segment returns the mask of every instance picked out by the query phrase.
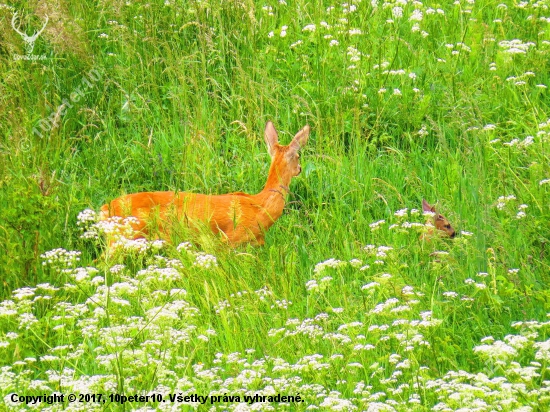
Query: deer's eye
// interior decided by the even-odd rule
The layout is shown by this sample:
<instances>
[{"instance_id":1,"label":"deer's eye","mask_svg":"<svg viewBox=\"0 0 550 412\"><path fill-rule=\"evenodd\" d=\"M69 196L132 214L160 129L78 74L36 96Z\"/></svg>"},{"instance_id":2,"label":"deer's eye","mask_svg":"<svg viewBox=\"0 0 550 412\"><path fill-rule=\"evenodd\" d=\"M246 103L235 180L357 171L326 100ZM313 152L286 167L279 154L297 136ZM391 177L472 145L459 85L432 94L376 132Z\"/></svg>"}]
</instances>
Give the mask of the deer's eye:
<instances>
[{"instance_id":1,"label":"deer's eye","mask_svg":"<svg viewBox=\"0 0 550 412\"><path fill-rule=\"evenodd\" d=\"M450 226L452 225L448 224L444 226L445 228L449 229L452 227Z\"/></svg>"}]
</instances>

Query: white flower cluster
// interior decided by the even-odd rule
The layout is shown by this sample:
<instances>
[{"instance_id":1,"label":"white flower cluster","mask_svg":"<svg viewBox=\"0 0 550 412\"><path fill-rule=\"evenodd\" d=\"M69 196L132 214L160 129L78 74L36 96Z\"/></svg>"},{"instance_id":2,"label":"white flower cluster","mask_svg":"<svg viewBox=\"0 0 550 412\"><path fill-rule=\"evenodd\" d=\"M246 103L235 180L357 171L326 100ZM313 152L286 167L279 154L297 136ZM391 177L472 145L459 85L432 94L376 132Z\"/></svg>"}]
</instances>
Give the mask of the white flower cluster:
<instances>
[{"instance_id":1,"label":"white flower cluster","mask_svg":"<svg viewBox=\"0 0 550 412\"><path fill-rule=\"evenodd\" d=\"M387 257L388 253L389 252L393 250L393 247L381 245L377 247L375 245L369 244L370 245L366 245L363 249L364 251L370 254L374 254L375 256L379 258L383 258Z\"/></svg>"},{"instance_id":2,"label":"white flower cluster","mask_svg":"<svg viewBox=\"0 0 550 412\"><path fill-rule=\"evenodd\" d=\"M314 270L314 274L318 274L325 270L327 268L336 268L347 265L348 262L339 260L337 259L331 258L327 260L316 264Z\"/></svg>"},{"instance_id":3,"label":"white flower cluster","mask_svg":"<svg viewBox=\"0 0 550 412\"><path fill-rule=\"evenodd\" d=\"M74 279L78 283L84 282L88 282L92 277L99 273L99 270L94 267L80 267L73 269L63 269L62 272L65 273Z\"/></svg>"},{"instance_id":4,"label":"white flower cluster","mask_svg":"<svg viewBox=\"0 0 550 412\"><path fill-rule=\"evenodd\" d=\"M535 43L531 42L524 42L518 39L508 40L504 40L498 43L505 53L512 54L526 54L529 49L530 48L535 46Z\"/></svg>"},{"instance_id":5,"label":"white flower cluster","mask_svg":"<svg viewBox=\"0 0 550 412\"><path fill-rule=\"evenodd\" d=\"M193 247L193 245L189 242L181 242L176 248L176 249L179 253L183 253L181 252L184 251L190 252Z\"/></svg>"},{"instance_id":6,"label":"white flower cluster","mask_svg":"<svg viewBox=\"0 0 550 412\"><path fill-rule=\"evenodd\" d=\"M61 267L66 268L71 266L80 260L81 252L79 251L68 251L62 248L58 248L46 252L40 255L43 260L42 264L45 266L50 265L60 270Z\"/></svg>"},{"instance_id":7,"label":"white flower cluster","mask_svg":"<svg viewBox=\"0 0 550 412\"><path fill-rule=\"evenodd\" d=\"M149 281L172 282L177 281L181 279L181 275L177 269L173 268L161 268L153 265L145 269L141 270L137 272L136 277L141 278L145 278L143 279Z\"/></svg>"},{"instance_id":8,"label":"white flower cluster","mask_svg":"<svg viewBox=\"0 0 550 412\"><path fill-rule=\"evenodd\" d=\"M346 53L351 63L352 62L356 62L360 61L361 57L361 52L357 49L351 46L350 45L347 49L347 53Z\"/></svg>"},{"instance_id":9,"label":"white flower cluster","mask_svg":"<svg viewBox=\"0 0 550 412\"><path fill-rule=\"evenodd\" d=\"M509 147L513 147L524 148L529 146L533 144L534 142L534 137L532 136L526 136L525 139L521 140L519 138L515 138L511 140L508 142L502 142L503 146ZM495 143L494 141L491 142Z\"/></svg>"},{"instance_id":10,"label":"white flower cluster","mask_svg":"<svg viewBox=\"0 0 550 412\"><path fill-rule=\"evenodd\" d=\"M119 264L113 266L109 269L110 273L115 274L121 273L125 268L125 265Z\"/></svg>"},{"instance_id":11,"label":"white flower cluster","mask_svg":"<svg viewBox=\"0 0 550 412\"><path fill-rule=\"evenodd\" d=\"M321 292L327 289L333 279L331 276L326 276L318 280L314 279L307 281L306 284L306 290L308 291L312 291Z\"/></svg>"},{"instance_id":12,"label":"white flower cluster","mask_svg":"<svg viewBox=\"0 0 550 412\"><path fill-rule=\"evenodd\" d=\"M361 287L361 290L367 290L372 289L378 286L380 286L380 283L376 282L371 282L367 284L366 284Z\"/></svg>"},{"instance_id":13,"label":"white flower cluster","mask_svg":"<svg viewBox=\"0 0 550 412\"><path fill-rule=\"evenodd\" d=\"M496 208L499 210L504 210L508 208L506 207L514 201L518 199L513 195L509 195L505 196L501 196L497 199ZM518 219L524 219L527 215L525 211L529 206L526 204L521 204L517 206L515 218Z\"/></svg>"},{"instance_id":14,"label":"white flower cluster","mask_svg":"<svg viewBox=\"0 0 550 412\"><path fill-rule=\"evenodd\" d=\"M516 200L516 197L513 195L509 195L505 196L499 196L498 200L497 198L497 203L496 205L497 209L502 210L506 207L507 203L513 200Z\"/></svg>"},{"instance_id":15,"label":"white flower cluster","mask_svg":"<svg viewBox=\"0 0 550 412\"><path fill-rule=\"evenodd\" d=\"M394 211L394 216L401 217L407 216L408 214L408 208L403 208L405 209L401 209L395 212Z\"/></svg>"},{"instance_id":16,"label":"white flower cluster","mask_svg":"<svg viewBox=\"0 0 550 412\"><path fill-rule=\"evenodd\" d=\"M150 246L150 242L143 238L133 239L129 239L125 237L119 237L118 240L111 245L111 249L114 250L120 249L126 252L141 254L145 253L149 250Z\"/></svg>"},{"instance_id":17,"label":"white flower cluster","mask_svg":"<svg viewBox=\"0 0 550 412\"><path fill-rule=\"evenodd\" d=\"M380 228L380 226L384 224L386 222L383 218L382 220L377 221L369 224L369 227L374 231Z\"/></svg>"},{"instance_id":18,"label":"white flower cluster","mask_svg":"<svg viewBox=\"0 0 550 412\"><path fill-rule=\"evenodd\" d=\"M275 309L276 308L285 310L288 309L288 306L292 305L292 302L284 299L280 300L275 300L275 301L274 305L271 305L271 309Z\"/></svg>"},{"instance_id":19,"label":"white flower cluster","mask_svg":"<svg viewBox=\"0 0 550 412\"><path fill-rule=\"evenodd\" d=\"M90 209L85 209L78 214L77 219L77 225L86 227L89 225L98 221L98 216L96 212L94 210Z\"/></svg>"},{"instance_id":20,"label":"white flower cluster","mask_svg":"<svg viewBox=\"0 0 550 412\"><path fill-rule=\"evenodd\" d=\"M517 356L517 352L515 348L503 342L503 341L498 340L491 343L492 344L481 345L474 347L474 352L478 353L484 358L488 359L494 362L500 360L507 360L513 358Z\"/></svg>"},{"instance_id":21,"label":"white flower cluster","mask_svg":"<svg viewBox=\"0 0 550 412\"><path fill-rule=\"evenodd\" d=\"M374 308L369 311L369 314L379 314L385 311L394 307L399 303L399 299L395 298L389 298L384 302L377 305Z\"/></svg>"},{"instance_id":22,"label":"white flower cluster","mask_svg":"<svg viewBox=\"0 0 550 412\"><path fill-rule=\"evenodd\" d=\"M135 236L136 232L133 225L139 225L140 221L137 217L131 216L124 218L118 216L114 216L107 219L99 221L88 226L84 226L85 231L81 236L81 238L88 239L97 239L104 234L108 237L116 239L120 237L128 238L132 238ZM84 216L89 216L89 214L85 214Z\"/></svg>"},{"instance_id":23,"label":"white flower cluster","mask_svg":"<svg viewBox=\"0 0 550 412\"><path fill-rule=\"evenodd\" d=\"M192 265L198 267L208 269L213 268L218 266L217 260L215 256L202 252L198 252L195 256L195 261Z\"/></svg>"},{"instance_id":24,"label":"white flower cluster","mask_svg":"<svg viewBox=\"0 0 550 412\"><path fill-rule=\"evenodd\" d=\"M419 226L420 227L424 227L424 224L416 222L411 222L405 221L400 224L399 223L395 223L391 224L388 228L389 230L393 230L401 228L406 229ZM400 219L408 217L407 210L408 209L403 209L394 213L394 215L398 217L399 221ZM415 214L418 214L418 210L414 209L410 211L412 216L412 211L416 211L417 213Z\"/></svg>"}]
</instances>

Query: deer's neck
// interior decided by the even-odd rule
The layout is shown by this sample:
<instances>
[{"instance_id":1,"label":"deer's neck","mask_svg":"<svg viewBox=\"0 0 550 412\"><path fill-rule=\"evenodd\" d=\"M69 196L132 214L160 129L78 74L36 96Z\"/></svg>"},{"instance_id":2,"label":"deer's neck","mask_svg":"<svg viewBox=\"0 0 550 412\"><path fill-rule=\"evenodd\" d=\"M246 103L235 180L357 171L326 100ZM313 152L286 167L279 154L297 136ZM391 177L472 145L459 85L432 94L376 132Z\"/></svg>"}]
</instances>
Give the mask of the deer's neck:
<instances>
[{"instance_id":1,"label":"deer's neck","mask_svg":"<svg viewBox=\"0 0 550 412\"><path fill-rule=\"evenodd\" d=\"M285 170L280 170L277 164L274 161L271 165L266 183L262 191L256 196L266 213L274 220L281 216L285 203L286 198L289 192L289 187L292 177L289 173L285 173Z\"/></svg>"},{"instance_id":2,"label":"deer's neck","mask_svg":"<svg viewBox=\"0 0 550 412\"><path fill-rule=\"evenodd\" d=\"M283 169L277 164L279 162L272 162L269 171L266 183L261 193L267 194L274 193L278 193L279 196L285 199L289 191L289 187L292 177L288 171Z\"/></svg>"}]
</instances>

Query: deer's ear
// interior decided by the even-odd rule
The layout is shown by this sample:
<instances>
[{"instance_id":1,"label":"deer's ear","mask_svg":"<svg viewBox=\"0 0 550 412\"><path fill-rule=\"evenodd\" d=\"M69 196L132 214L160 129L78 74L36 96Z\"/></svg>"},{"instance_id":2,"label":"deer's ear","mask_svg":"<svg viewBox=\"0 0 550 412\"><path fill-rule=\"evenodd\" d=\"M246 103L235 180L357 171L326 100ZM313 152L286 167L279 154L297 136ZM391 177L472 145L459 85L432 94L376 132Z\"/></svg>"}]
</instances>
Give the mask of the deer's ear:
<instances>
[{"instance_id":1,"label":"deer's ear","mask_svg":"<svg viewBox=\"0 0 550 412\"><path fill-rule=\"evenodd\" d=\"M268 152L272 158L275 155L276 151L275 149L278 144L278 137L277 132L272 122L268 121L265 128L264 136L266 144L267 144Z\"/></svg>"},{"instance_id":2,"label":"deer's ear","mask_svg":"<svg viewBox=\"0 0 550 412\"><path fill-rule=\"evenodd\" d=\"M310 129L309 125L307 125L299 131L295 136L289 146L294 153L295 153L299 150L306 145L309 136L310 130Z\"/></svg>"},{"instance_id":3,"label":"deer's ear","mask_svg":"<svg viewBox=\"0 0 550 412\"><path fill-rule=\"evenodd\" d=\"M433 207L429 205L425 199L423 199L422 202L422 208L424 212L435 212Z\"/></svg>"},{"instance_id":4,"label":"deer's ear","mask_svg":"<svg viewBox=\"0 0 550 412\"><path fill-rule=\"evenodd\" d=\"M436 214L436 215L438 214L435 207L430 205L423 199L422 203L422 207L424 212L431 212Z\"/></svg>"}]
</instances>

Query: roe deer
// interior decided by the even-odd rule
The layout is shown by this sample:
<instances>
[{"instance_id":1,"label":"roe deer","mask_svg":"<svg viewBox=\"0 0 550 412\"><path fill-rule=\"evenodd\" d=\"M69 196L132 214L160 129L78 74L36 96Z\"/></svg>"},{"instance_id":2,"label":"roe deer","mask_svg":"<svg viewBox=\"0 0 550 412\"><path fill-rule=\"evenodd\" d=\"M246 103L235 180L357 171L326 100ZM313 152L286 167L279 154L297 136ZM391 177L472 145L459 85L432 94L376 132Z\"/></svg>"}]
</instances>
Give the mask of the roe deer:
<instances>
[{"instance_id":1,"label":"roe deer","mask_svg":"<svg viewBox=\"0 0 550 412\"><path fill-rule=\"evenodd\" d=\"M265 128L265 136L268 152L272 159L266 184L260 193L253 195L241 192L236 192L220 195L209 195L170 191L137 193L122 196L101 207L100 220L106 220L112 217L136 217L132 221L132 227L136 234L134 238L144 237L158 222L160 232L168 232L170 218L197 229L197 224L206 224L212 232L221 234L229 244L234 245L245 243L263 245L265 233L282 214L291 179L301 173L298 151L307 143L310 130L308 124L296 134L290 144L285 146L279 144L277 132L272 122L268 121Z\"/></svg>"},{"instance_id":2,"label":"roe deer","mask_svg":"<svg viewBox=\"0 0 550 412\"><path fill-rule=\"evenodd\" d=\"M422 208L424 212L434 213L433 220L433 225L441 232L454 239L456 232L447 219L436 211L435 206L430 206L423 198L422 203ZM421 238L426 239L430 237L433 233L433 229L429 229L428 231L421 236ZM432 222L428 221L428 223L432 223Z\"/></svg>"}]
</instances>

